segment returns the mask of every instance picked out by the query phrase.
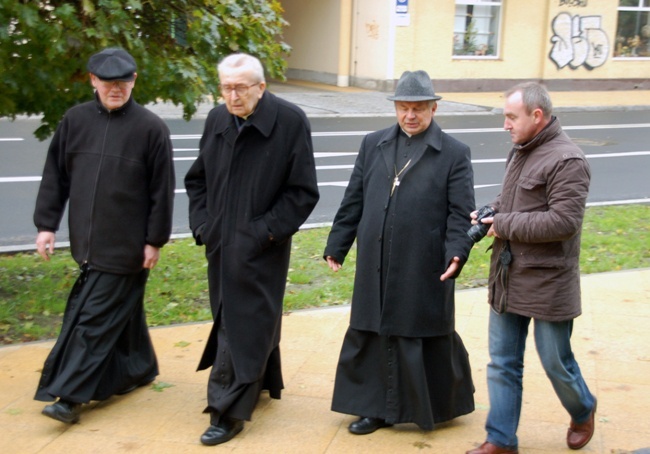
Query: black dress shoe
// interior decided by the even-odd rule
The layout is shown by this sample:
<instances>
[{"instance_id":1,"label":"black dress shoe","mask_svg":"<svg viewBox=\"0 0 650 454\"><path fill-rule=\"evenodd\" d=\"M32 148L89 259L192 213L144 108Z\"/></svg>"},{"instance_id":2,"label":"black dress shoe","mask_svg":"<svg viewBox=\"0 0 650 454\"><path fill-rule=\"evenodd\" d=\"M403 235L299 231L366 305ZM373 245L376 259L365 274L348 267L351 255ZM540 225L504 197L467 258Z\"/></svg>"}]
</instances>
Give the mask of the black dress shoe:
<instances>
[{"instance_id":1,"label":"black dress shoe","mask_svg":"<svg viewBox=\"0 0 650 454\"><path fill-rule=\"evenodd\" d=\"M200 439L201 443L205 445L212 446L226 442L230 440L242 430L244 426L244 421L225 417L222 417L217 425L210 425L208 429L203 434Z\"/></svg>"},{"instance_id":2,"label":"black dress shoe","mask_svg":"<svg viewBox=\"0 0 650 454\"><path fill-rule=\"evenodd\" d=\"M389 427L393 424L386 423L385 420L377 418L361 417L358 420L350 424L348 428L350 432L357 435L361 435L370 434L381 428Z\"/></svg>"},{"instance_id":3,"label":"black dress shoe","mask_svg":"<svg viewBox=\"0 0 650 454\"><path fill-rule=\"evenodd\" d=\"M43 414L49 417L65 423L72 424L79 422L81 404L78 404L60 399L53 404L45 406L42 411Z\"/></svg>"}]
</instances>

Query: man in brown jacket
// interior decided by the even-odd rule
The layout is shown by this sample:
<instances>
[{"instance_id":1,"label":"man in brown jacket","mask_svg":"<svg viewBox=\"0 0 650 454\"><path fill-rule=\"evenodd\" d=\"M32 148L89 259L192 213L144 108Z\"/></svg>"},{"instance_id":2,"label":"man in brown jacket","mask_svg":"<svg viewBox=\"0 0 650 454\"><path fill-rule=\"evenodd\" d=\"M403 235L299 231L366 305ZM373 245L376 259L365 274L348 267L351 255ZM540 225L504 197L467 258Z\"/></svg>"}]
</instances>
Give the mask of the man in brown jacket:
<instances>
[{"instance_id":1,"label":"man in brown jacket","mask_svg":"<svg viewBox=\"0 0 650 454\"><path fill-rule=\"evenodd\" d=\"M560 401L572 418L566 440L570 449L579 449L585 446L593 435L596 400L587 387L573 354L570 341L574 319L581 314L579 254L581 230L590 180L590 170L584 154L563 131L557 118L551 115L552 105L548 92L536 82L516 85L506 93L504 129L509 130L514 147L509 155L501 193L491 205L497 214L480 221L491 226L486 235L494 238L489 277L489 301L491 308L489 323L489 350L491 359L487 371L490 408L486 424L487 440L479 448L471 450L467 454L494 454L517 453L518 440L516 434L521 409L524 351L530 320L534 320L535 344L543 366ZM471 216L477 224L475 211Z\"/></svg>"}]
</instances>

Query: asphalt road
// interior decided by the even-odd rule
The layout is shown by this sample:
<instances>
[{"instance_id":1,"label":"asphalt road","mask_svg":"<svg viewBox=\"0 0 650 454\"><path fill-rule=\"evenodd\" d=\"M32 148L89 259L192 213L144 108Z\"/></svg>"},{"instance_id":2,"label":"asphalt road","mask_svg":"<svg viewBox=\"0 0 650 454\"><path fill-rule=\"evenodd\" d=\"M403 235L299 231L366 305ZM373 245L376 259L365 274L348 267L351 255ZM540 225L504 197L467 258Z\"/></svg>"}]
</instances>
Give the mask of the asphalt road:
<instances>
[{"instance_id":1,"label":"asphalt road","mask_svg":"<svg viewBox=\"0 0 650 454\"><path fill-rule=\"evenodd\" d=\"M592 183L588 202L592 205L601 204L650 202L650 144L650 111L581 112L562 113L558 115L567 133L586 153L592 168ZM32 214L48 143L39 141L31 134L37 125L37 120L22 119L11 122L0 119L0 251L29 248L33 246L35 235L32 219ZM330 223L337 209L350 176L358 148L364 135L368 132L394 124L394 119L389 117L363 118L311 118L321 200L307 222L308 226ZM451 116L437 116L436 120L444 130L471 146L475 174L476 206L486 204L498 194L504 169L505 158L511 146L509 136L502 128L502 117L498 115L483 115L466 114ZM177 189L173 231L174 235L188 235L187 202L183 187L183 177L198 153L198 144L203 125L203 119L187 122L180 120L166 120L170 127L174 149L177 181ZM64 220L56 241L67 242L67 228Z\"/></svg>"}]
</instances>

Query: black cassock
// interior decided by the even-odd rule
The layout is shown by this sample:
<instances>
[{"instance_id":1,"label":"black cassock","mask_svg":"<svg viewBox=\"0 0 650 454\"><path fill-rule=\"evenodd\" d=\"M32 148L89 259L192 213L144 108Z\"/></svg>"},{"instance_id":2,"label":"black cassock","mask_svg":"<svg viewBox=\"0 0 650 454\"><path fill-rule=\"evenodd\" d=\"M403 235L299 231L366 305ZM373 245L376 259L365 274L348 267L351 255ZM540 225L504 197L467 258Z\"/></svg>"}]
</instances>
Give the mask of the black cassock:
<instances>
[{"instance_id":1,"label":"black cassock","mask_svg":"<svg viewBox=\"0 0 650 454\"><path fill-rule=\"evenodd\" d=\"M140 273L124 275L88 270L82 272L73 287L66 306L61 332L44 365L35 399L43 401L54 401L57 397L77 403L87 403L92 400L104 400L131 387L152 381L158 374L158 364L148 330L143 303L144 293L149 271L144 269Z\"/></svg>"},{"instance_id":2,"label":"black cassock","mask_svg":"<svg viewBox=\"0 0 650 454\"><path fill-rule=\"evenodd\" d=\"M447 335L427 337L384 336L374 332L357 330L348 327L341 351L337 368L332 406L332 411L366 417L380 418L391 424L404 423L414 423L424 430L432 430L434 425L474 411L474 390L468 354L459 335L455 331ZM396 143L394 170L395 176L411 164L410 158L416 148L426 146L421 140L423 136L410 138L401 133ZM385 274L390 268L390 240L393 236L394 203L389 202L383 233L381 280L383 286L387 280ZM394 191L399 191L399 185L395 185Z\"/></svg>"}]
</instances>

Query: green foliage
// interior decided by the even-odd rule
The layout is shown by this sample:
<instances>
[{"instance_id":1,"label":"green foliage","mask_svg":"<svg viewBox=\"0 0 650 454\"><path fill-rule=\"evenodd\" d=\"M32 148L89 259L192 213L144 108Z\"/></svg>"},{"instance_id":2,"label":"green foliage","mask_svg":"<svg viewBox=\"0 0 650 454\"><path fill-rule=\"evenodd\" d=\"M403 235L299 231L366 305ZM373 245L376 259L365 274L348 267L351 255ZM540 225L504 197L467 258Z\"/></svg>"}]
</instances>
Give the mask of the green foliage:
<instances>
[{"instance_id":1,"label":"green foliage","mask_svg":"<svg viewBox=\"0 0 650 454\"><path fill-rule=\"evenodd\" d=\"M133 55L138 65L138 77L134 97L141 104L167 100L183 107L183 116L187 120L196 112L197 104L211 97L218 99L218 80L216 65L224 56L234 52L245 52L259 57L271 78L283 79L287 64L284 58L291 48L281 40L281 32L286 23L281 15L283 11L278 0L78 0L72 1L50 0L0 0L0 116L14 118L18 115L43 115L41 125L34 133L42 141L53 132L66 110L74 105L91 99L92 90L85 65L91 55L107 47L122 47Z\"/></svg>"},{"instance_id":2,"label":"green foliage","mask_svg":"<svg viewBox=\"0 0 650 454\"><path fill-rule=\"evenodd\" d=\"M0 255L0 344L52 338L58 334L65 305L71 286L78 275L78 268L66 250L58 250L47 264L35 253L8 254ZM207 280L207 266L203 248L195 246L191 239L178 239L163 248L159 264L151 273L147 286L145 300L148 322L152 326L211 320ZM582 235L581 270L582 274L650 267L650 205L631 205L627 206L597 207L587 209ZM356 266L356 250L352 248L342 269L333 274L322 257L329 229L321 228L301 231L294 235L291 260L284 301L285 311L350 303ZM476 245L456 284L457 290L486 286L489 269L489 239L485 239ZM187 346L187 342L179 342L175 346L182 349Z\"/></svg>"}]
</instances>

